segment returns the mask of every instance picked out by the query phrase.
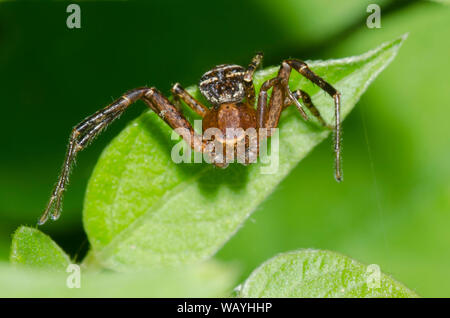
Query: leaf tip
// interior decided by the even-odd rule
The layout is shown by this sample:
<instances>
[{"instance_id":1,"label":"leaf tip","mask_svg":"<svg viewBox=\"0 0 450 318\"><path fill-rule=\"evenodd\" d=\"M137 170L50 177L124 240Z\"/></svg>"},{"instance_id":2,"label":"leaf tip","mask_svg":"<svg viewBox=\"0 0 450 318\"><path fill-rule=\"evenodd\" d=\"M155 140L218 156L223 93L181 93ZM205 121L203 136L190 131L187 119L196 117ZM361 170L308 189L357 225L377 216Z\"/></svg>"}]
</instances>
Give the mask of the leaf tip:
<instances>
[{"instance_id":1,"label":"leaf tip","mask_svg":"<svg viewBox=\"0 0 450 318\"><path fill-rule=\"evenodd\" d=\"M398 46L399 49L403 44L404 40L405 42L407 38L408 38L410 33L408 32L407 32L402 35L396 40L393 41L395 42L399 42L395 44L399 45Z\"/></svg>"}]
</instances>

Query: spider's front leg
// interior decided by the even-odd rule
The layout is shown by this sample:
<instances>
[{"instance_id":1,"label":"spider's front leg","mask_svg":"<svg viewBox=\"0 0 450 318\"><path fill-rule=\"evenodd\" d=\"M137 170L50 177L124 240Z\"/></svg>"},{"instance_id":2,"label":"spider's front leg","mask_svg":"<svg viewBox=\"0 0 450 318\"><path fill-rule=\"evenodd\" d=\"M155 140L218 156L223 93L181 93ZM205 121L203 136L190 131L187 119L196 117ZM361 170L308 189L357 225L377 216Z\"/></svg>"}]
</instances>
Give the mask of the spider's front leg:
<instances>
[{"instance_id":1,"label":"spider's front leg","mask_svg":"<svg viewBox=\"0 0 450 318\"><path fill-rule=\"evenodd\" d=\"M126 108L137 100L141 98L148 88L138 88L128 92L103 109L98 111L84 120L73 128L70 137L67 151L61 173L55 186L45 210L38 222L39 225L44 224L51 213L51 219L55 220L60 216L61 208L61 203L63 195L69 180L69 174L75 160L77 153L83 149L109 124L116 118L120 116Z\"/></svg>"},{"instance_id":2,"label":"spider's front leg","mask_svg":"<svg viewBox=\"0 0 450 318\"><path fill-rule=\"evenodd\" d=\"M295 103L300 113L305 120L308 120L308 116L303 109L302 105L298 103L299 98L324 127L333 128L325 122L319 111L312 102L310 96L302 90L293 91L286 95L281 110L277 105L281 103L281 95L276 99L279 100L275 103L272 102L271 120L266 121L267 102L268 90L273 87L281 84L281 80L279 77L275 77L264 82L262 86L258 97L257 118L258 127L264 127L267 125L274 127L277 125L277 119L281 112L283 110ZM279 93L283 91L281 86Z\"/></svg>"},{"instance_id":3,"label":"spider's front leg","mask_svg":"<svg viewBox=\"0 0 450 318\"><path fill-rule=\"evenodd\" d=\"M144 94L143 100L150 108L155 109L155 111L171 128L175 129L193 149L198 152L204 152L206 148L206 142L202 140L202 136L196 134L192 126L179 109L175 106L160 92L156 88L152 88Z\"/></svg>"},{"instance_id":4,"label":"spider's front leg","mask_svg":"<svg viewBox=\"0 0 450 318\"><path fill-rule=\"evenodd\" d=\"M293 103L295 103L299 111L304 118L309 119L298 100L300 97L305 105L319 121L324 126L330 128L312 102L310 96L305 92L301 90L291 91L288 84L292 68L293 68L333 97L335 104L335 150L336 172L335 177L338 182L342 180L341 161L340 154L341 150L340 141L340 93L333 87L310 70L306 63L296 60L284 60L280 68L277 77L266 81L262 86L258 98L258 106L257 110L258 122L258 127L273 128L277 127L281 113L285 108ZM269 107L267 107L267 91L272 87L272 94L270 98Z\"/></svg>"},{"instance_id":5,"label":"spider's front leg","mask_svg":"<svg viewBox=\"0 0 450 318\"><path fill-rule=\"evenodd\" d=\"M181 136L194 151L203 153L208 155L211 161L211 163L218 167L226 167L227 163L222 161L224 159L217 155L214 140L205 139L196 133L189 122L177 108L163 95L157 89L153 89L146 93L143 99L150 107L156 108L159 112L161 118ZM194 109L199 109L199 105L206 108L191 96L178 85L176 84L172 92L181 97L188 105Z\"/></svg>"},{"instance_id":6,"label":"spider's front leg","mask_svg":"<svg viewBox=\"0 0 450 318\"><path fill-rule=\"evenodd\" d=\"M244 80L245 87L247 100L248 103L253 106L255 102L255 90L253 82L253 77L255 72L258 67L262 64L263 54L262 52L258 52L253 58L246 70L243 78Z\"/></svg>"},{"instance_id":7,"label":"spider's front leg","mask_svg":"<svg viewBox=\"0 0 450 318\"><path fill-rule=\"evenodd\" d=\"M202 142L195 133L187 119L160 93L154 88L143 87L132 90L126 93L111 104L95 113L73 128L69 141L68 149L65 158L62 170L45 210L37 223L40 225L44 224L50 215L54 221L60 216L62 198L69 180L69 175L77 154L87 146L105 128L113 121L119 117L130 105L140 99L144 102L173 128L187 128L191 136L183 136L184 139L190 138L192 147L201 152L205 147Z\"/></svg>"},{"instance_id":8,"label":"spider's front leg","mask_svg":"<svg viewBox=\"0 0 450 318\"><path fill-rule=\"evenodd\" d=\"M310 69L306 63L302 61L293 59L289 59L282 62L278 77L281 78L287 96L295 103L296 103L298 108L302 108L297 99L289 89L288 82L292 68L294 69L306 78L318 86L333 98L335 106L335 123L334 128L335 148L334 146L335 154L335 164L336 166L335 177L338 182L342 181L341 160L341 142L340 137L341 133L340 118L340 94L334 87L310 70ZM305 104L311 109L313 114L315 113L315 106L307 101L311 99L307 95ZM303 94L301 90L299 94Z\"/></svg>"},{"instance_id":9,"label":"spider's front leg","mask_svg":"<svg viewBox=\"0 0 450 318\"><path fill-rule=\"evenodd\" d=\"M321 115L319 111L316 107L312 102L311 97L304 91L299 89L295 91L291 92L292 96L294 99L294 101L291 100L291 97L287 97L284 105L283 110L288 107L292 105L293 105L294 102L298 108L298 106L296 102L300 99L302 100L304 104L316 118L317 118L321 125L329 129L333 128L331 125L327 124L323 117ZM304 118L303 114L306 115L301 107L299 110Z\"/></svg>"},{"instance_id":10,"label":"spider's front leg","mask_svg":"<svg viewBox=\"0 0 450 318\"><path fill-rule=\"evenodd\" d=\"M207 113L210 110L200 102L197 100L192 96L178 83L177 83L172 87L171 91L174 99L175 104L179 104L180 100L182 100L192 109L199 115L203 118Z\"/></svg>"},{"instance_id":11,"label":"spider's front leg","mask_svg":"<svg viewBox=\"0 0 450 318\"><path fill-rule=\"evenodd\" d=\"M276 128L278 124L279 114L280 116L283 106L282 101L284 96L282 90L273 91L270 99L270 103L269 112L267 112L267 102L268 90L280 84L280 77L275 77L264 82L261 87L259 92L257 106L257 128ZM279 110L277 106L279 103L281 107Z\"/></svg>"}]
</instances>

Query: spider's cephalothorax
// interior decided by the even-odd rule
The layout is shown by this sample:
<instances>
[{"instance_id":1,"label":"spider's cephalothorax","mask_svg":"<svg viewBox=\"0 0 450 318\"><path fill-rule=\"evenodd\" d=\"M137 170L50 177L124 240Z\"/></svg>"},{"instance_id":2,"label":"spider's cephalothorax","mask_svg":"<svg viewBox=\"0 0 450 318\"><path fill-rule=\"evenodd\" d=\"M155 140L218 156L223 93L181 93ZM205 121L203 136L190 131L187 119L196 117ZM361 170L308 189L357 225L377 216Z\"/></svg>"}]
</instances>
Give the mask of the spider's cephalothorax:
<instances>
[{"instance_id":1,"label":"spider's cephalothorax","mask_svg":"<svg viewBox=\"0 0 450 318\"><path fill-rule=\"evenodd\" d=\"M261 63L263 54L257 53L247 68L236 65L220 65L205 73L200 80L199 90L213 107L207 107L193 97L177 83L172 87L173 103L154 87L141 87L129 91L109 105L90 116L73 128L70 139L62 171L45 210L39 221L39 225L45 223L49 215L54 220L60 216L62 197L67 185L71 168L78 152L82 150L105 128L116 119L134 102L141 100L173 129L183 128L182 136L194 150L208 154L215 166L224 167L228 164L216 160L218 155L211 147L212 141L203 138L196 133L177 105L181 100L203 118L203 132L214 127L225 134L215 140L225 147L231 145L231 154L239 140L243 140L243 135L228 136L226 130L230 128L246 129L253 128L261 136L261 131L277 128L281 113L287 107L294 103L303 118L308 119L304 106L324 126L330 128L312 102L310 96L302 90L291 91L288 84L291 71L295 70L322 89L334 99L335 107L335 121L334 126L336 174L336 180L341 182L342 176L340 165L340 94L336 89L309 69L308 65L300 60L290 59L283 61L277 75L263 83L259 91L255 109L256 96L253 81L254 72ZM245 147L244 164L253 162L246 159L259 154L245 139ZM269 98L268 93L269 89L273 89ZM299 99L303 101L303 106L299 103ZM271 135L266 132L264 138Z\"/></svg>"},{"instance_id":2,"label":"spider's cephalothorax","mask_svg":"<svg viewBox=\"0 0 450 318\"><path fill-rule=\"evenodd\" d=\"M210 103L215 106L225 103L234 103L242 101L245 96L244 76L246 71L244 67L237 65L222 64L207 72L201 77L199 84L199 88L201 92Z\"/></svg>"}]
</instances>

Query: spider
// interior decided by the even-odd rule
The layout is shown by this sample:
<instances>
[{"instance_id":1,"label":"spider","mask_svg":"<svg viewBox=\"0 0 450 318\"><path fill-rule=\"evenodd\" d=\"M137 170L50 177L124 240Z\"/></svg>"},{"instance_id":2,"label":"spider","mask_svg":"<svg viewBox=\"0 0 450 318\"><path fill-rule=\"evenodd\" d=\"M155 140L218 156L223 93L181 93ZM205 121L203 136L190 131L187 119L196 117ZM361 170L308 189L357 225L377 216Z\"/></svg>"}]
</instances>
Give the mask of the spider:
<instances>
[{"instance_id":1,"label":"spider","mask_svg":"<svg viewBox=\"0 0 450 318\"><path fill-rule=\"evenodd\" d=\"M302 100L304 104L323 126L330 129L334 128L335 158L336 169L335 178L339 183L342 179L342 175L340 163L340 93L332 86L312 71L305 62L295 59L287 59L282 62L277 76L264 82L260 89L255 110L255 89L253 83L253 77L256 70L261 64L263 57L263 53L257 53L253 58L247 68L232 64L223 64L215 67L204 74L201 78L199 84L200 92L213 107L207 107L193 97L178 83L171 88L174 104L154 87L141 87L128 91L109 105L90 116L74 127L71 133L65 158L61 173L44 212L38 222L39 225L45 224L50 214L54 221L60 216L62 197L68 183L70 170L78 152L82 150L105 128L125 111L129 106L137 101L141 100L173 129L184 129L189 132L187 136L182 136L195 151L206 153L211 151L207 141L201 140L181 111L179 105L180 99L203 118L202 126L203 132L209 128L216 128L223 131L228 128L253 128L257 130L261 128L277 128L281 112L289 106L295 104L302 117L307 121L308 117L298 99ZM291 70L295 70L329 94L334 99L335 109L335 127L328 125L312 102L310 96L303 90L291 91L288 84ZM234 144L236 140L230 140L225 137L221 142L225 144ZM226 167L221 162L212 162L217 167ZM272 90L268 105L268 92L271 88Z\"/></svg>"}]
</instances>

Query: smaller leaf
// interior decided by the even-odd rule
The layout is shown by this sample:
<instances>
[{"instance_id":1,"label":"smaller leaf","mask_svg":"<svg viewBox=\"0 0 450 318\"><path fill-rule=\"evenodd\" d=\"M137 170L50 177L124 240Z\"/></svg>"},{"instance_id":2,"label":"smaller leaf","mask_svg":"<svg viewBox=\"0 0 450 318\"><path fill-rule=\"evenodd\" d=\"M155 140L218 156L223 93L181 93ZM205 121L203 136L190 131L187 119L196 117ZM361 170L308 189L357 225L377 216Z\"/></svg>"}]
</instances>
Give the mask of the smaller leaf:
<instances>
[{"instance_id":1,"label":"smaller leaf","mask_svg":"<svg viewBox=\"0 0 450 318\"><path fill-rule=\"evenodd\" d=\"M13 235L10 258L12 264L18 264L32 267L51 270L64 271L71 262L67 254L48 236L37 229L23 226L20 226Z\"/></svg>"},{"instance_id":2,"label":"smaller leaf","mask_svg":"<svg viewBox=\"0 0 450 318\"><path fill-rule=\"evenodd\" d=\"M387 275L380 272L378 264L364 265L346 256L334 252L310 249L306 249L278 255L263 264L253 272L243 285L240 291L239 297L296 297L363 298L376 298L380 297L389 298L399 298L418 297L418 295Z\"/></svg>"},{"instance_id":3,"label":"smaller leaf","mask_svg":"<svg viewBox=\"0 0 450 318\"><path fill-rule=\"evenodd\" d=\"M80 297L84 298L93 297L166 297L184 297L225 297L229 295L236 281L237 273L234 267L215 262L208 262L193 266L174 268L170 267L127 273L81 271L80 282L80 288L69 288L67 284L70 273L50 272L46 270L20 267L14 268L4 263L0 263L0 297L40 297Z\"/></svg>"}]
</instances>

